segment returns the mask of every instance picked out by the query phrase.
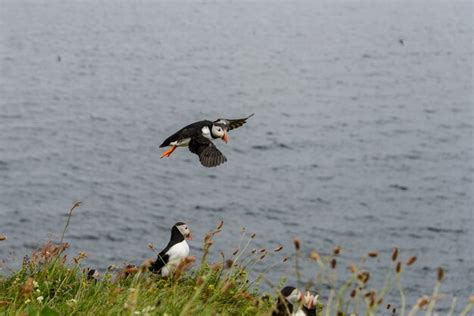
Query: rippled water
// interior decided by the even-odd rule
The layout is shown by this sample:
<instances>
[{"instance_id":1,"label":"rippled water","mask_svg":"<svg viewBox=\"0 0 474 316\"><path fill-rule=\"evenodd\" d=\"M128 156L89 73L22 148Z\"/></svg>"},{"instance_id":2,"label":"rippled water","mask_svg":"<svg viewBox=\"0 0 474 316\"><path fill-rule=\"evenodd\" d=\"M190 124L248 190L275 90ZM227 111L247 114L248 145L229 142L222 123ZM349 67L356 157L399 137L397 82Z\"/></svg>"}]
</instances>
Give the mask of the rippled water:
<instances>
[{"instance_id":1,"label":"rippled water","mask_svg":"<svg viewBox=\"0 0 474 316\"><path fill-rule=\"evenodd\" d=\"M287 246L283 254L290 254L293 237L301 238L305 252L315 248L326 254L336 245L343 245L346 264L371 250L379 250L386 258L392 246L401 247L403 258L415 254L420 259L403 280L409 294L429 294L433 286L436 266L443 265L448 273L444 290L465 298L473 292L473 187L472 2L370 1L360 2L254 2L50 1L44 2L0 1L0 232L10 238L0 244L0 259L20 258L49 238L60 236L67 211L75 199L84 202L74 215L66 238L74 250L85 250L90 254L89 264L102 267L127 261L137 263L153 255L146 247L150 241L159 247L167 242L170 226L178 220L188 222L197 238L190 246L197 255L203 234L223 219L226 227L215 248L230 253L237 246L241 226L257 234L256 247ZM216 169L203 169L194 155L181 148L169 159L159 159L162 140L186 124L199 120L241 116L256 113L246 126L231 133L229 144L217 143L230 161ZM291 265L276 267L269 272L273 280L292 271ZM384 275L385 258L374 265ZM303 267L306 278L313 274L310 264Z\"/></svg>"}]
</instances>

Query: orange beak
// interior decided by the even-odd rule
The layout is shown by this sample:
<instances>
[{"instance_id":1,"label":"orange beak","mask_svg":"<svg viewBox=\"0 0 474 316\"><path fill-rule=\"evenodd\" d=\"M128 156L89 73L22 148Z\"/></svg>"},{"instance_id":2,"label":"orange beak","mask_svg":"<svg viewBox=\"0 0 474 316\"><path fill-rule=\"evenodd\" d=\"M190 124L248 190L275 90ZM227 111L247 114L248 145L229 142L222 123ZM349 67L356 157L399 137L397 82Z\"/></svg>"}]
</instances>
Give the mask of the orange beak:
<instances>
[{"instance_id":1,"label":"orange beak","mask_svg":"<svg viewBox=\"0 0 474 316\"><path fill-rule=\"evenodd\" d=\"M187 240L192 240L192 233L190 232L186 237Z\"/></svg>"},{"instance_id":2,"label":"orange beak","mask_svg":"<svg viewBox=\"0 0 474 316\"><path fill-rule=\"evenodd\" d=\"M225 143L229 142L228 141L228 136L227 132L225 132L223 137L222 138Z\"/></svg>"}]
</instances>

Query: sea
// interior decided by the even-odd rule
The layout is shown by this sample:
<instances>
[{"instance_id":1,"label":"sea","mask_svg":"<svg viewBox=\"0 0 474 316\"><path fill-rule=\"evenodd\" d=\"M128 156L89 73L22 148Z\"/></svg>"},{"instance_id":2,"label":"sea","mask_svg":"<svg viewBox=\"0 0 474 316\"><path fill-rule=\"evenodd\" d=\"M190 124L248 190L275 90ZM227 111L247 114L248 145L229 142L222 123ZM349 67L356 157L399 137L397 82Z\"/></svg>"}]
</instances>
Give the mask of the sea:
<instances>
[{"instance_id":1,"label":"sea","mask_svg":"<svg viewBox=\"0 0 474 316\"><path fill-rule=\"evenodd\" d=\"M263 286L276 285L284 277L296 284L294 239L301 241L298 265L302 280L314 280L319 266L306 257L314 249L322 256L330 256L336 246L342 248L337 260L338 281L346 279L351 262L371 271L370 287L381 288L386 274L392 269L391 252L397 246L401 263L416 255L417 263L405 268L401 280L409 304L433 291L438 266L445 268L440 307L446 311L457 296L456 312L462 309L473 292L474 277L473 190L474 163L473 132L473 1L372 1L158 1L144 0L58 1L0 0L0 233L9 238L0 242L0 273L8 274L30 253L49 240L59 241L71 206L78 200L83 204L74 210L64 240L70 244L69 254L85 251L89 256L83 264L104 271L109 265L138 264L156 255L148 246L165 247L174 222L186 222L192 230L191 253L200 259L203 236L223 221L224 225L211 250L211 260L221 260L221 250L227 259L251 239L246 251L268 249L266 258L248 262L253 273L265 272ZM229 132L229 143L214 141L229 161L211 170L201 166L197 156L180 147L170 158L161 158L160 142L179 129L197 120L244 117L254 113L245 126ZM378 258L367 258L367 252L378 252ZM283 251L272 252L281 244Z\"/></svg>"}]
</instances>

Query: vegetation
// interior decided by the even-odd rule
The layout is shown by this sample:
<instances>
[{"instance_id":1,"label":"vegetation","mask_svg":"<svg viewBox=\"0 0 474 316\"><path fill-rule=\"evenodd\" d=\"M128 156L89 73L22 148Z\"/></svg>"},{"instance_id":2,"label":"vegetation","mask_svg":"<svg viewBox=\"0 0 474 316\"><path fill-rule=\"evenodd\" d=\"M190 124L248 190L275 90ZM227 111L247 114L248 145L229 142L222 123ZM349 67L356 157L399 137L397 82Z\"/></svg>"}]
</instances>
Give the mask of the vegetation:
<instances>
[{"instance_id":1,"label":"vegetation","mask_svg":"<svg viewBox=\"0 0 474 316\"><path fill-rule=\"evenodd\" d=\"M0 314L11 315L102 315L109 314L144 315L270 315L278 297L279 289L286 283L283 278L276 286L265 279L265 271L250 282L247 272L253 266L268 256L279 262L294 261L297 279L301 278L298 267L301 260L312 260L317 271L315 282L307 282L305 288L320 293L321 301L318 307L320 315L376 315L380 314L413 315L422 310L424 315L432 315L437 302L441 299L440 288L444 275L443 269L438 267L436 287L431 295L421 297L411 309L406 308L405 296L400 280L403 270L416 262L416 257L411 257L403 262L399 260L399 250L395 247L391 254L389 271L384 285L379 291L369 287L370 272L364 269L364 261L379 256L376 252L369 253L361 263L350 265L347 279L337 283L338 258L342 248L336 247L329 256L322 256L314 250L307 256L302 254L299 240L294 241L295 252L292 258L278 257L282 247L271 250L263 249L248 249L256 235L247 233L243 229L241 244L227 260L222 252L218 263L208 263L208 255L214 239L222 230L223 222L205 236L203 242L203 254L195 268L190 270L196 259L190 256L179 267L173 277L163 278L150 273L147 261L140 267L128 266L118 269L111 266L101 277L81 265L87 254L81 253L71 259L65 254L69 244L62 242L72 213L80 204L76 203L72 208L60 243L50 242L32 254L31 258L25 257L21 268L11 275L0 277ZM399 302L396 307L384 301L389 293L398 292ZM472 294L461 315L468 315L474 303ZM260 292L260 282L265 282L273 291L267 294ZM454 314L455 299L448 315Z\"/></svg>"}]
</instances>

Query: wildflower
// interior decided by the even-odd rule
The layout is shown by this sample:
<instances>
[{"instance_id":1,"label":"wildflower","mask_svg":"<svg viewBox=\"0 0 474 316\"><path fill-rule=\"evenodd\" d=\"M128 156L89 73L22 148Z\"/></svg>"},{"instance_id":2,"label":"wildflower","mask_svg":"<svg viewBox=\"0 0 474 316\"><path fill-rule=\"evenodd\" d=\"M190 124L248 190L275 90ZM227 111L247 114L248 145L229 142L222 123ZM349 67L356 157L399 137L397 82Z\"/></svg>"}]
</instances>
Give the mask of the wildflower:
<instances>
[{"instance_id":1,"label":"wildflower","mask_svg":"<svg viewBox=\"0 0 474 316\"><path fill-rule=\"evenodd\" d=\"M27 296L32 293L33 289L33 283L34 279L30 277L25 282L22 288L22 293L26 296Z\"/></svg>"},{"instance_id":2,"label":"wildflower","mask_svg":"<svg viewBox=\"0 0 474 316\"><path fill-rule=\"evenodd\" d=\"M73 307L76 303L77 305L77 300L73 299L70 299L66 301L66 305L68 305L69 307Z\"/></svg>"},{"instance_id":3,"label":"wildflower","mask_svg":"<svg viewBox=\"0 0 474 316\"><path fill-rule=\"evenodd\" d=\"M44 299L44 297L42 296L40 296L35 299L40 303L42 303Z\"/></svg>"},{"instance_id":4,"label":"wildflower","mask_svg":"<svg viewBox=\"0 0 474 316\"><path fill-rule=\"evenodd\" d=\"M37 281L33 280L33 288L35 288L35 289L39 287L39 285Z\"/></svg>"},{"instance_id":5,"label":"wildflower","mask_svg":"<svg viewBox=\"0 0 474 316\"><path fill-rule=\"evenodd\" d=\"M208 287L209 290L212 291L213 291L215 287L214 286L213 284L210 284Z\"/></svg>"},{"instance_id":6,"label":"wildflower","mask_svg":"<svg viewBox=\"0 0 474 316\"><path fill-rule=\"evenodd\" d=\"M25 300L25 304L29 304L31 301L32 300L29 299Z\"/></svg>"}]
</instances>

